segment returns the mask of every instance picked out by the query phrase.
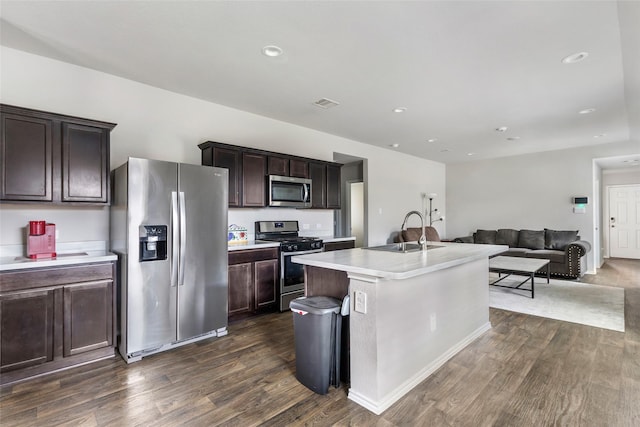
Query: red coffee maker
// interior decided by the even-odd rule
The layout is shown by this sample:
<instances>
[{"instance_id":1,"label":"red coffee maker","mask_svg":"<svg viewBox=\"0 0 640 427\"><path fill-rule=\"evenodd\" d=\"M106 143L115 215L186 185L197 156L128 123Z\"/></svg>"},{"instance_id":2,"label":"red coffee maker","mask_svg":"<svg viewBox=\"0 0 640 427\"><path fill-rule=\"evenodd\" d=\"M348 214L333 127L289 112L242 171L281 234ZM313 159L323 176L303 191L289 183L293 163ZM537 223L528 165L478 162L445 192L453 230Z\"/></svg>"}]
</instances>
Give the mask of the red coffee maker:
<instances>
[{"instance_id":1,"label":"red coffee maker","mask_svg":"<svg viewBox=\"0 0 640 427\"><path fill-rule=\"evenodd\" d=\"M27 256L32 259L48 258L52 258L56 257L55 240L55 224L50 223L46 223L46 221L29 221L28 229L29 233L27 237Z\"/></svg>"}]
</instances>

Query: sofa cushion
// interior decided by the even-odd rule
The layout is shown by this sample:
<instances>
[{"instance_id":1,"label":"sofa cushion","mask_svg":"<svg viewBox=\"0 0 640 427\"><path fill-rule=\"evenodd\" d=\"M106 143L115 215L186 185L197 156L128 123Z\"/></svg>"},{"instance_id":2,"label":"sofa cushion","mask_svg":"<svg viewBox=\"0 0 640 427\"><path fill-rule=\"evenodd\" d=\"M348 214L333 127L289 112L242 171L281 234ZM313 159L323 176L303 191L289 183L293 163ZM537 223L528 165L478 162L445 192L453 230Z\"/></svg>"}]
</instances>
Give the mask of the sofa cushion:
<instances>
[{"instance_id":1,"label":"sofa cushion","mask_svg":"<svg viewBox=\"0 0 640 427\"><path fill-rule=\"evenodd\" d=\"M525 248L521 248L513 247L514 248L510 248L506 251L499 254L500 255L506 256L510 256L525 257L528 252L530 252L530 250Z\"/></svg>"},{"instance_id":2,"label":"sofa cushion","mask_svg":"<svg viewBox=\"0 0 640 427\"><path fill-rule=\"evenodd\" d=\"M544 249L545 242L544 239L544 230L520 230L518 242L517 246L521 248L536 249Z\"/></svg>"},{"instance_id":3,"label":"sofa cushion","mask_svg":"<svg viewBox=\"0 0 640 427\"><path fill-rule=\"evenodd\" d=\"M497 230L477 230L474 236L474 243L479 244L496 244L496 240Z\"/></svg>"},{"instance_id":4,"label":"sofa cushion","mask_svg":"<svg viewBox=\"0 0 640 427\"><path fill-rule=\"evenodd\" d=\"M550 262L564 264L566 261L566 256L564 251L556 250L551 250L543 249L541 250L531 250L527 251L525 257L529 258L548 259Z\"/></svg>"},{"instance_id":5,"label":"sofa cushion","mask_svg":"<svg viewBox=\"0 0 640 427\"><path fill-rule=\"evenodd\" d=\"M560 231L545 229L545 248L550 249L564 251L569 244L577 240L578 240L578 231Z\"/></svg>"},{"instance_id":6,"label":"sofa cushion","mask_svg":"<svg viewBox=\"0 0 640 427\"><path fill-rule=\"evenodd\" d=\"M518 247L518 241L519 231L512 229L498 229L496 236L496 244L503 245L507 245L510 247Z\"/></svg>"}]
</instances>

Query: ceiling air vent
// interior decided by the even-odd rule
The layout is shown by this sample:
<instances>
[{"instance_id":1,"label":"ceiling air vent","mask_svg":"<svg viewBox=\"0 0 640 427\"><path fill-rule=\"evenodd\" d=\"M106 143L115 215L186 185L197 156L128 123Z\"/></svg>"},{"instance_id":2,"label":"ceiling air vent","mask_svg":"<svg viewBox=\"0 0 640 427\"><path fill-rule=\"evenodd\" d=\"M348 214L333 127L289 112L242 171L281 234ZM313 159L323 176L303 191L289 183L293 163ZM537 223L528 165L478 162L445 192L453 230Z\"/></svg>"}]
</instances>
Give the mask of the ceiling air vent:
<instances>
[{"instance_id":1,"label":"ceiling air vent","mask_svg":"<svg viewBox=\"0 0 640 427\"><path fill-rule=\"evenodd\" d=\"M322 108L326 109L334 107L338 105L339 105L339 103L335 101L325 98L323 98L313 103L315 105Z\"/></svg>"}]
</instances>

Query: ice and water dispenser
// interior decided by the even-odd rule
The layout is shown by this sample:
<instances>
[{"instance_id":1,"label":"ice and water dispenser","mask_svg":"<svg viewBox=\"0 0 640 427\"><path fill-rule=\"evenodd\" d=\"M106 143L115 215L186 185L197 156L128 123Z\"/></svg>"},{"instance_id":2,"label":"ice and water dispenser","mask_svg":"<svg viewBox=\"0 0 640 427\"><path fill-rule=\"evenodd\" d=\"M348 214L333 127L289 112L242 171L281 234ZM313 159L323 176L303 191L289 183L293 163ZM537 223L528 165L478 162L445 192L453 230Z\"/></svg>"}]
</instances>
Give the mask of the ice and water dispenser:
<instances>
[{"instance_id":1,"label":"ice and water dispenser","mask_svg":"<svg viewBox=\"0 0 640 427\"><path fill-rule=\"evenodd\" d=\"M140 262L166 260L167 258L167 225L141 225L139 229L139 254Z\"/></svg>"}]
</instances>

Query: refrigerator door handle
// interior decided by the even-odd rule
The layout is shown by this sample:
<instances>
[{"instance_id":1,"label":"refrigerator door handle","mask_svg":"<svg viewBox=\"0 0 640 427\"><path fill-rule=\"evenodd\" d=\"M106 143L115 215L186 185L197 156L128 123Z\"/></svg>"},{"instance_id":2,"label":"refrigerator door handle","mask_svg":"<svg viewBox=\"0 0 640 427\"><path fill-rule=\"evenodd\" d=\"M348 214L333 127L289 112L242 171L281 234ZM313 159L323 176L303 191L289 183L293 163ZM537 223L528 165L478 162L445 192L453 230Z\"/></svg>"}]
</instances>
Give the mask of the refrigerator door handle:
<instances>
[{"instance_id":1,"label":"refrigerator door handle","mask_svg":"<svg viewBox=\"0 0 640 427\"><path fill-rule=\"evenodd\" d=\"M185 195L184 191L179 193L180 213L180 247L179 251L178 274L179 276L178 281L178 285L180 286L184 285L185 267L186 236L187 231L186 228L186 210Z\"/></svg>"},{"instance_id":2,"label":"refrigerator door handle","mask_svg":"<svg viewBox=\"0 0 640 427\"><path fill-rule=\"evenodd\" d=\"M171 229L172 231L172 248L170 256L171 256L171 268L170 272L171 280L171 287L176 287L178 282L179 258L178 256L180 247L179 244L179 222L178 197L177 192L173 191L171 194L171 205L172 213L171 211L172 225Z\"/></svg>"}]
</instances>

